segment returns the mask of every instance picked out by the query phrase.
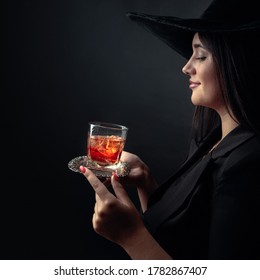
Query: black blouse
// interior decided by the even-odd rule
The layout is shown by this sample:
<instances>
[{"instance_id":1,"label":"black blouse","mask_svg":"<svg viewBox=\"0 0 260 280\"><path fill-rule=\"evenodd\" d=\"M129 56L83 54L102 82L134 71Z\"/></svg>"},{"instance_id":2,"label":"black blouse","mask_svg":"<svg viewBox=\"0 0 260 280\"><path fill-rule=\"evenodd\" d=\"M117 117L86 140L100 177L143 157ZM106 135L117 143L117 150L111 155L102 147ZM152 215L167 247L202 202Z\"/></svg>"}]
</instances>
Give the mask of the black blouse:
<instances>
[{"instance_id":1,"label":"black blouse","mask_svg":"<svg viewBox=\"0 0 260 280\"><path fill-rule=\"evenodd\" d=\"M193 141L189 156L179 170L160 187L155 192L151 197L148 204L148 209L143 215L144 222L154 237L167 252L175 259L260 259L260 228L258 224L260 219L260 140L253 132L238 126L223 139L216 149L207 154L210 149L219 139L219 133L214 132L198 146Z\"/></svg>"}]
</instances>

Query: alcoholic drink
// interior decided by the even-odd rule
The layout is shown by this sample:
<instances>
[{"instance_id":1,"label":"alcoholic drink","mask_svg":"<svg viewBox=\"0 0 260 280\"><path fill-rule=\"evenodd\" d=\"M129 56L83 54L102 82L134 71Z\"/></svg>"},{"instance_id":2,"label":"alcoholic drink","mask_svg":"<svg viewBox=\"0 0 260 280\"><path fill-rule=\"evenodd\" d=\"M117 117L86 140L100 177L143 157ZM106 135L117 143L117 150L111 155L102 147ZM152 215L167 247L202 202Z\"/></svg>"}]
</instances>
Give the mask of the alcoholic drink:
<instances>
[{"instance_id":1,"label":"alcoholic drink","mask_svg":"<svg viewBox=\"0 0 260 280\"><path fill-rule=\"evenodd\" d=\"M112 165L118 163L125 144L125 139L119 136L112 135L108 136L99 135L95 135L93 136L89 136L88 143L88 155L91 159L97 163L102 166Z\"/></svg>"}]
</instances>

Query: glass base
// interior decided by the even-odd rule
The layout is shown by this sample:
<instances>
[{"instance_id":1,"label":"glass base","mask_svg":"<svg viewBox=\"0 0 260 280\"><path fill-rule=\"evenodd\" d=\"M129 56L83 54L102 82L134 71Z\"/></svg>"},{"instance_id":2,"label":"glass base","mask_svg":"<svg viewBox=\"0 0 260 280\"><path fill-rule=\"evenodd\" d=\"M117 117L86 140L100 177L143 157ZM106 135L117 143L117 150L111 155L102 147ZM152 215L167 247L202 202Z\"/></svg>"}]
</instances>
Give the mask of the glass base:
<instances>
[{"instance_id":1,"label":"glass base","mask_svg":"<svg viewBox=\"0 0 260 280\"><path fill-rule=\"evenodd\" d=\"M69 169L75 172L77 172L81 173L79 169L81 165L88 168L89 169L98 177L104 177L108 178L111 177L113 172L115 172L118 177L123 177L129 174L130 169L128 163L124 162L120 162L117 164L109 166L101 166L91 160L89 157L85 156L80 156L71 160L68 164Z\"/></svg>"}]
</instances>

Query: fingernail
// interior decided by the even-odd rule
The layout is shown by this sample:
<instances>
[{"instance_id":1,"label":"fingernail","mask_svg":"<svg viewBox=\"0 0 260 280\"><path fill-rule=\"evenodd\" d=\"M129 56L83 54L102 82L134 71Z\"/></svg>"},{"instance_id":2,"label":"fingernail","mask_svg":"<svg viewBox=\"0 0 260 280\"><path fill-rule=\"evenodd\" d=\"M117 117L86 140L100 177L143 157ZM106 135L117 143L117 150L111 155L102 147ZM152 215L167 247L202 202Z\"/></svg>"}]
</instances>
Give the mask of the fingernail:
<instances>
[{"instance_id":1,"label":"fingernail","mask_svg":"<svg viewBox=\"0 0 260 280\"><path fill-rule=\"evenodd\" d=\"M112 172L112 174L115 180L116 179L117 181L118 177L117 174L114 172Z\"/></svg>"},{"instance_id":2,"label":"fingernail","mask_svg":"<svg viewBox=\"0 0 260 280\"><path fill-rule=\"evenodd\" d=\"M84 166L80 166L79 168L81 172L81 173L85 173L86 169Z\"/></svg>"}]
</instances>

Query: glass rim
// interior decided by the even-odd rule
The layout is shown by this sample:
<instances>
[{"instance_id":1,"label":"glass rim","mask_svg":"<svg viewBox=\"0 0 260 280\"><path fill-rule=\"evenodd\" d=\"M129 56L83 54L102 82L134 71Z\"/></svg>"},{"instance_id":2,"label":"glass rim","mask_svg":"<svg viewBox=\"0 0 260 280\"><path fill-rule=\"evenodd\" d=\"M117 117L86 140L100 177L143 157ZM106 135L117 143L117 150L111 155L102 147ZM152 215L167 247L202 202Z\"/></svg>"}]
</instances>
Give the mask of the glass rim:
<instances>
[{"instance_id":1,"label":"glass rim","mask_svg":"<svg viewBox=\"0 0 260 280\"><path fill-rule=\"evenodd\" d=\"M107 122L95 121L91 121L87 123L90 125L97 125L101 127L106 128L118 130L126 130L127 132L128 128L128 127L125 126L120 124Z\"/></svg>"}]
</instances>

